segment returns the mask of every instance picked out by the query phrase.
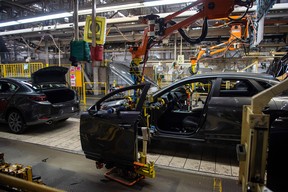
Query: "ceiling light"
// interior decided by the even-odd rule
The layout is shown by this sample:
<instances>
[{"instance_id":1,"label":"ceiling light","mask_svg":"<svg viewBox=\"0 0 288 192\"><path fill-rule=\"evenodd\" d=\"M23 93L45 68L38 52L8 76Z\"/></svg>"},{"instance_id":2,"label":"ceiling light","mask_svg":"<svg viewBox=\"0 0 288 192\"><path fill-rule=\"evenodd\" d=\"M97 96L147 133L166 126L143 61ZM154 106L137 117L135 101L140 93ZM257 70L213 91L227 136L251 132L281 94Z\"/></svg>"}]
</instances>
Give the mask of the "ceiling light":
<instances>
[{"instance_id":1,"label":"ceiling light","mask_svg":"<svg viewBox=\"0 0 288 192\"><path fill-rule=\"evenodd\" d=\"M16 21L12 21L8 22L0 23L0 27L3 27L15 25L20 24Z\"/></svg>"},{"instance_id":2,"label":"ceiling light","mask_svg":"<svg viewBox=\"0 0 288 192\"><path fill-rule=\"evenodd\" d=\"M157 0L159 1L154 1L139 3L134 3L119 5L96 8L96 12L99 13L107 12L111 11L115 11L133 9L140 8L157 6L175 4L193 2L197 0L183 0L180 2L178 2L174 0ZM42 16L38 17L23 19L16 21L10 22L0 23L0 27L3 27L15 25L26 23L30 23L35 22L48 20L53 19L69 17L73 15L73 11L71 12L67 12ZM90 14L92 13L92 9L88 9L84 10L80 10L78 11L78 15L85 15Z\"/></svg>"},{"instance_id":3,"label":"ceiling light","mask_svg":"<svg viewBox=\"0 0 288 192\"><path fill-rule=\"evenodd\" d=\"M124 17L126 17L123 13L119 12L117 12L119 16Z\"/></svg>"},{"instance_id":4,"label":"ceiling light","mask_svg":"<svg viewBox=\"0 0 288 192\"><path fill-rule=\"evenodd\" d=\"M176 4L183 3L191 3L197 1L195 0L183 0L179 1L171 0L156 0L158 1L154 1L139 3L134 3L123 5L104 7L97 8L95 12L99 13L111 11L115 11L133 9L137 8L150 7L164 5ZM56 14L37 17L27 19L23 19L18 21L13 21L0 23L0 27L4 27L8 26L17 25L23 23L28 23L53 19L69 17L73 15L73 12L66 12L64 13ZM288 3L281 3L279 4L275 4L270 10L288 9ZM88 9L84 10L80 10L78 11L78 15L85 15L90 14L92 13L92 9ZM239 12L245 12L246 8L240 7L236 7L234 11L234 13ZM249 11L254 12L252 11L256 11L256 6L254 5ZM181 14L183 17L187 11ZM2 31L1 33L0 31L0 37L1 35Z\"/></svg>"},{"instance_id":5,"label":"ceiling light","mask_svg":"<svg viewBox=\"0 0 288 192\"><path fill-rule=\"evenodd\" d=\"M54 19L60 18L64 18L67 17L72 16L72 14L67 12L65 12L63 13L55 14L51 15L47 15L43 16L30 18L18 20L17 21L22 24L24 23L28 23L42 21Z\"/></svg>"},{"instance_id":6,"label":"ceiling light","mask_svg":"<svg viewBox=\"0 0 288 192\"><path fill-rule=\"evenodd\" d=\"M112 11L133 9L140 8L149 7L166 5L184 3L194 2L197 0L183 0L180 2L178 2L174 0L157 0L159 1L154 1L139 3L132 3L130 4L113 6L96 8L96 13L99 13ZM78 11L78 15L83 15L90 14L92 13L92 9L88 9L84 10L80 10ZM72 11L71 13L73 13Z\"/></svg>"},{"instance_id":7,"label":"ceiling light","mask_svg":"<svg viewBox=\"0 0 288 192\"><path fill-rule=\"evenodd\" d=\"M157 0L159 1L155 1L143 2L144 7L153 6L168 5L172 4L187 3L191 3L197 1L195 0L183 0L179 1L171 0Z\"/></svg>"}]
</instances>

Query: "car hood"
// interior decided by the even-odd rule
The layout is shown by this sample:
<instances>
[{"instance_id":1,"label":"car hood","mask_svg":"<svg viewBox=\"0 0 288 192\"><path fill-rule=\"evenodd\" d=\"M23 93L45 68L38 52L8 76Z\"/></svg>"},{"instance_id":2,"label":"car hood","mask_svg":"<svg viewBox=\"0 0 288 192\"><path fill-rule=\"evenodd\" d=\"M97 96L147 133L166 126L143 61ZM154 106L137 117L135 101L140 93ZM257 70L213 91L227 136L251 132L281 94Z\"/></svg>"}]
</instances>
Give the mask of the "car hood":
<instances>
[{"instance_id":1,"label":"car hood","mask_svg":"<svg viewBox=\"0 0 288 192\"><path fill-rule=\"evenodd\" d=\"M64 84L66 83L66 79L65 76L68 71L68 68L64 67L52 66L54 67L49 67L43 68L35 72L31 75L31 79L33 84L37 84L54 83L59 83Z\"/></svg>"}]
</instances>

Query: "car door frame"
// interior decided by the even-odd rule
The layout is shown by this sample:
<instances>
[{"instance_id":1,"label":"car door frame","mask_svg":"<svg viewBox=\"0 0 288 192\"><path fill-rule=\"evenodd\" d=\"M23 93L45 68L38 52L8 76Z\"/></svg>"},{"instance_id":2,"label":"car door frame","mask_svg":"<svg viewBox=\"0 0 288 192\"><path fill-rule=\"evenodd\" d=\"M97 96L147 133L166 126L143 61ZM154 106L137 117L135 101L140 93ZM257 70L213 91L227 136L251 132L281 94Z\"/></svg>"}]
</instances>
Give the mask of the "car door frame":
<instances>
[{"instance_id":1,"label":"car door frame","mask_svg":"<svg viewBox=\"0 0 288 192\"><path fill-rule=\"evenodd\" d=\"M211 128L209 128L209 123L218 124L222 122L219 122L224 120L220 117L221 113L218 111L222 109L217 108L218 114L214 114L213 110L211 111L212 108L216 108L214 107L217 106L217 101L216 101L215 105L212 105L208 106L207 112L207 116L208 120L204 128L203 129L205 132L205 138L211 140L209 139L217 140L238 141L241 137L241 123L240 121L240 126L239 135L231 135L230 134L231 138L226 137L229 135L222 135L224 137L221 137L220 131L218 135L215 133L215 129L216 125L212 128L213 132L209 131ZM216 98L220 97L220 88L222 80L225 79L238 80L236 79L248 81L251 87L252 85L257 92L254 95L262 91L263 91L263 89L261 85L255 80L251 78L247 78L234 76L225 76L223 77L218 77L215 81L215 90L212 97L210 101L215 102L213 99ZM233 96L233 98L242 98L239 96ZM244 104L245 105L250 103L248 102ZM241 118L242 116L242 110L241 112ZM251 100L251 96L250 96L250 102ZM241 109L242 107L243 105L241 105ZM219 130L222 128L218 128ZM217 118L215 117L220 116ZM215 119L214 120L214 121L211 120ZM227 98L226 101L227 103Z\"/></svg>"},{"instance_id":2,"label":"car door frame","mask_svg":"<svg viewBox=\"0 0 288 192\"><path fill-rule=\"evenodd\" d=\"M149 82L144 84L134 85L118 89L106 95L89 108L87 113L83 113L80 118L80 135L82 148L85 154L86 158L107 164L116 164L122 166L129 166L133 165L133 162L137 160L138 148L137 136L138 132L137 122L142 112L142 108L151 84ZM127 110L110 113L107 112L101 113L100 107L102 102L109 98L123 91L141 89L142 91L134 110ZM104 145L108 142L112 146L110 150ZM104 142L103 137L110 138L105 141ZM126 144L121 147L119 143ZM102 130L107 130L104 134ZM117 135L122 137L117 139ZM98 135L102 134L102 136Z\"/></svg>"},{"instance_id":3,"label":"car door frame","mask_svg":"<svg viewBox=\"0 0 288 192\"><path fill-rule=\"evenodd\" d=\"M200 78L194 77L176 82L170 87L165 88L165 90L162 90L161 93L158 93L153 96L153 100L156 101L159 96L161 97L162 96L174 89L183 85L194 82L198 82L206 80L211 82L212 85L209 93L204 104L203 111L202 110L201 120L199 121L199 125L197 131L194 133L186 136L173 134L172 136L171 133L166 133L163 130L155 128L155 129L157 133L153 137L157 138L158 137L163 137L167 139L169 139L169 137L173 137L173 139L186 140L193 140L204 141L204 131L202 131L203 127L205 124L206 115L207 109L207 105L209 105L210 100L213 95L214 95L216 78L215 76L210 76L208 77L202 77Z\"/></svg>"}]
</instances>

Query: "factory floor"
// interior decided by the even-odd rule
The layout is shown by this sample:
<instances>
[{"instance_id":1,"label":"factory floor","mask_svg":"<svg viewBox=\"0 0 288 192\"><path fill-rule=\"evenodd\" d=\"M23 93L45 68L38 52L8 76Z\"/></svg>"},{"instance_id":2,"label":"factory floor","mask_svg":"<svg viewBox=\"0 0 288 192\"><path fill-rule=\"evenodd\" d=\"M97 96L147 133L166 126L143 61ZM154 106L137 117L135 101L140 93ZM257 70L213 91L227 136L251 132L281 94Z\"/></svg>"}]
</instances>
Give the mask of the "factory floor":
<instances>
[{"instance_id":1,"label":"factory floor","mask_svg":"<svg viewBox=\"0 0 288 192\"><path fill-rule=\"evenodd\" d=\"M148 161L154 161L156 169L156 178L152 179L148 178L138 183L132 187L127 187L115 182L109 180L103 175L109 170L103 169L96 169L95 162L85 158L84 154L81 147L79 129L79 119L75 118L71 118L64 122L58 123L52 126L46 125L41 125L29 127L25 133L20 135L10 133L6 124L0 124L0 152L5 153L5 161L11 163L19 163L25 165L31 165L33 168L33 173L41 176L46 185L68 191L139 191L168 191L173 192L179 191L183 192L188 191L217 191L234 192L241 191L241 186L238 182L238 172L239 170L235 147L220 147L216 145L184 144L156 142L148 146Z\"/></svg>"},{"instance_id":2,"label":"factory floor","mask_svg":"<svg viewBox=\"0 0 288 192\"><path fill-rule=\"evenodd\" d=\"M236 179L220 176L212 176L207 174L203 174L188 172L181 170L168 168L156 167L156 178L153 179L147 178L138 182L134 186L130 187L124 185L108 179L104 175L107 170L105 169L96 169L95 162L87 159L82 155L60 150L45 146L7 139L0 138L0 152L4 152L4 158L7 163L18 163L32 166L33 175L39 175L47 186L68 191L82 192L99 191L135 191L180 192L196 192L217 191L234 192L241 191L241 187L238 183Z\"/></svg>"}]
</instances>

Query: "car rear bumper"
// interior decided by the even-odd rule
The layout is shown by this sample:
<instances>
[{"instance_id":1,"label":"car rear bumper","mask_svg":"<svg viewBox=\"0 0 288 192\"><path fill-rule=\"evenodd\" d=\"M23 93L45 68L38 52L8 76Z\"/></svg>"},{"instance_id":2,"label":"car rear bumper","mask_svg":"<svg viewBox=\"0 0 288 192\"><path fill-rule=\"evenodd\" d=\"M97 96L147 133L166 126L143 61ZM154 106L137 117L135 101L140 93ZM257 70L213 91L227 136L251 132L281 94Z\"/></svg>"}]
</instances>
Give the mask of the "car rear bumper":
<instances>
[{"instance_id":1,"label":"car rear bumper","mask_svg":"<svg viewBox=\"0 0 288 192\"><path fill-rule=\"evenodd\" d=\"M50 124L54 122L69 118L75 116L76 116L80 113L78 112L79 113L74 112L76 113L67 113L60 116L44 117L34 121L29 122L25 123L29 126L32 125L43 124L45 123Z\"/></svg>"},{"instance_id":2,"label":"car rear bumper","mask_svg":"<svg viewBox=\"0 0 288 192\"><path fill-rule=\"evenodd\" d=\"M69 118L73 116L77 116L80 112L80 108L79 103L75 103L72 105L67 105L55 106L51 105L41 109L41 113L35 114L35 111L29 120L26 120L26 124L29 126L32 125L41 124L45 123L50 124L53 122L58 121Z\"/></svg>"}]
</instances>

